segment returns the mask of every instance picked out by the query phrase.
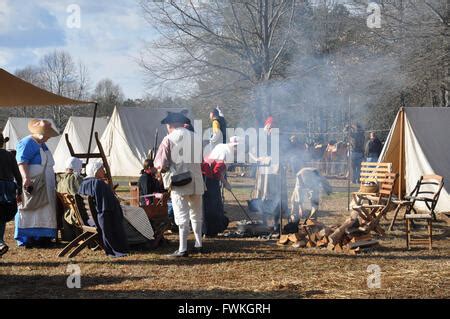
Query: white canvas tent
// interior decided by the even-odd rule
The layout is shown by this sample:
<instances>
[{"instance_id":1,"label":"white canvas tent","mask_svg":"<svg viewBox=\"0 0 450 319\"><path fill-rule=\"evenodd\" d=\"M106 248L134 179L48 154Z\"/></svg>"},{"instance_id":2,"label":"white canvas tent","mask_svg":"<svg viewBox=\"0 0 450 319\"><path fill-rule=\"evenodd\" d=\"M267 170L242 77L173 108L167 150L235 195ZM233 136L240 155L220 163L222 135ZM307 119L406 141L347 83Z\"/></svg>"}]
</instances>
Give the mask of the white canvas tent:
<instances>
[{"instance_id":1,"label":"white canvas tent","mask_svg":"<svg viewBox=\"0 0 450 319\"><path fill-rule=\"evenodd\" d=\"M436 174L444 177L444 188L441 193L440 199L437 206L437 212L450 212L450 145L449 141L450 137L450 108L409 107L400 110L392 127L380 158L380 162L389 162L393 164L393 171L400 174L396 189L396 194L403 197L411 192L414 188L420 176L430 174Z\"/></svg>"},{"instance_id":2,"label":"white canvas tent","mask_svg":"<svg viewBox=\"0 0 450 319\"><path fill-rule=\"evenodd\" d=\"M65 171L65 162L70 156L70 152L66 143L65 134L67 134L74 150L77 153L87 153L89 141L92 119L87 117L70 117L62 134L59 142L54 153L55 164L54 168L56 173L60 173ZM108 122L107 118L96 118L94 132L98 132L99 136L101 136L105 130Z\"/></svg>"},{"instance_id":3,"label":"white canvas tent","mask_svg":"<svg viewBox=\"0 0 450 319\"><path fill-rule=\"evenodd\" d=\"M159 137L159 143L167 133L166 127L160 124L161 120L166 117L168 111L174 112L178 112L182 110L181 108L158 108L120 107L116 107L104 133L101 138L101 143L103 147L111 169L111 175L117 177L139 177L143 162L148 156L150 150L154 147L156 130L158 129Z\"/></svg>"},{"instance_id":4,"label":"white canvas tent","mask_svg":"<svg viewBox=\"0 0 450 319\"><path fill-rule=\"evenodd\" d=\"M4 137L9 137L10 141L6 143L5 148L8 149L15 149L18 142L25 137L31 134L28 129L28 124L31 118L22 118L10 117L7 122L4 128L3 133ZM52 153L53 155L60 139L60 136L53 138L49 139L49 140L46 144ZM58 132L59 131L54 123L52 119L45 119L51 122L53 128Z\"/></svg>"}]
</instances>

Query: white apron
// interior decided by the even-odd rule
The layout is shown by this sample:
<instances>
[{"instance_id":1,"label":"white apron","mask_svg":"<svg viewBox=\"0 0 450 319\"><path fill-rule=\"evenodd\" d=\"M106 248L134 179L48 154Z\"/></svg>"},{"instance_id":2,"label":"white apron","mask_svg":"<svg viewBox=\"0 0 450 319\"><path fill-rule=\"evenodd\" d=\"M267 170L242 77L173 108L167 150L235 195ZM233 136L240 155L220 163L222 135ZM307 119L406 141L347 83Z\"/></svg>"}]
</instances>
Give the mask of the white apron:
<instances>
[{"instance_id":1,"label":"white apron","mask_svg":"<svg viewBox=\"0 0 450 319\"><path fill-rule=\"evenodd\" d=\"M28 165L30 177L33 178L41 174L43 171L46 159L47 159L46 172L45 170L46 182L46 186L49 203L45 206L33 211L23 211L20 209L21 205L19 203L18 216L19 216L17 220L18 224L17 227L21 229L34 228L44 228L55 229L57 228L56 205L56 191L55 174L53 168L55 163L52 155L50 151L44 151L41 147L40 151L41 157L41 165Z\"/></svg>"}]
</instances>

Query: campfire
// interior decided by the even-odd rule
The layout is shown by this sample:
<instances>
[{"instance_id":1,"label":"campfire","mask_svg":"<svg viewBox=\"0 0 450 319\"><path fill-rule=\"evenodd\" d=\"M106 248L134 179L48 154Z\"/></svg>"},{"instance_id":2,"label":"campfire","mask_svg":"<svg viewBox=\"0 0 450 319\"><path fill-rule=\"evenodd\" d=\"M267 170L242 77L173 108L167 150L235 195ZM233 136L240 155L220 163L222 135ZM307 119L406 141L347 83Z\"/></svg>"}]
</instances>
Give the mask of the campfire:
<instances>
[{"instance_id":1,"label":"campfire","mask_svg":"<svg viewBox=\"0 0 450 319\"><path fill-rule=\"evenodd\" d=\"M301 224L289 227L298 231L291 230L291 234L285 234L281 236L277 244L281 246L290 246L294 248L320 248L339 253L344 253L352 255L356 255L362 253L372 251L374 247L378 246L378 241L373 239L371 235L358 233L349 234L345 233L336 241L329 237L340 227L336 225L329 227L321 223L316 220L308 219L305 224Z\"/></svg>"}]
</instances>

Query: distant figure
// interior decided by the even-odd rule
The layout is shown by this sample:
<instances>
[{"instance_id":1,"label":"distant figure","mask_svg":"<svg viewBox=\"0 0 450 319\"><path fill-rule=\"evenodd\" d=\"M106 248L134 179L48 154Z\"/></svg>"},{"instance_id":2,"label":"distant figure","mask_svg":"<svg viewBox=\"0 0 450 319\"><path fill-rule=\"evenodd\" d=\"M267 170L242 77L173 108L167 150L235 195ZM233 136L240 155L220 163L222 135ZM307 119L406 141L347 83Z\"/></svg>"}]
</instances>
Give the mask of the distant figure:
<instances>
[{"instance_id":1,"label":"distant figure","mask_svg":"<svg viewBox=\"0 0 450 319\"><path fill-rule=\"evenodd\" d=\"M22 178L15 158L13 154L3 149L5 139L0 131L0 257L5 254L6 254L9 248L4 241L4 236L6 225L6 223L12 221L17 212L17 198L19 198L22 192Z\"/></svg>"},{"instance_id":2,"label":"distant figure","mask_svg":"<svg viewBox=\"0 0 450 319\"><path fill-rule=\"evenodd\" d=\"M323 190L328 195L332 194L332 189L326 178L324 178L316 168L307 167L300 170L296 175L296 183L291 199L291 214L293 222L298 222L302 216L304 218L304 205L308 199L310 201L311 207L311 211L308 218L312 218L319 208L320 196L320 191Z\"/></svg>"},{"instance_id":3,"label":"distant figure","mask_svg":"<svg viewBox=\"0 0 450 319\"><path fill-rule=\"evenodd\" d=\"M292 135L289 139L289 146L286 151L287 151L287 154L285 154L288 160L292 173L298 172L304 165L305 161L305 149L304 144L301 143L296 135Z\"/></svg>"},{"instance_id":4,"label":"distant figure","mask_svg":"<svg viewBox=\"0 0 450 319\"><path fill-rule=\"evenodd\" d=\"M357 125L352 125L346 128L347 133L349 134L350 140L351 155L352 173L352 182L356 184L359 183L360 177L361 164L364 158L365 138L363 129L360 124L355 124Z\"/></svg>"},{"instance_id":5,"label":"distant figure","mask_svg":"<svg viewBox=\"0 0 450 319\"><path fill-rule=\"evenodd\" d=\"M210 144L212 145L212 149L217 145L222 143L225 144L227 143L226 136L226 123L225 119L221 110L217 107L218 108L213 109L210 114L210 118L212 125L212 134L210 140Z\"/></svg>"},{"instance_id":6,"label":"distant figure","mask_svg":"<svg viewBox=\"0 0 450 319\"><path fill-rule=\"evenodd\" d=\"M366 144L365 150L365 154L367 162L378 162L378 160L383 148L381 141L377 137L375 132L371 132L369 141Z\"/></svg>"}]
</instances>

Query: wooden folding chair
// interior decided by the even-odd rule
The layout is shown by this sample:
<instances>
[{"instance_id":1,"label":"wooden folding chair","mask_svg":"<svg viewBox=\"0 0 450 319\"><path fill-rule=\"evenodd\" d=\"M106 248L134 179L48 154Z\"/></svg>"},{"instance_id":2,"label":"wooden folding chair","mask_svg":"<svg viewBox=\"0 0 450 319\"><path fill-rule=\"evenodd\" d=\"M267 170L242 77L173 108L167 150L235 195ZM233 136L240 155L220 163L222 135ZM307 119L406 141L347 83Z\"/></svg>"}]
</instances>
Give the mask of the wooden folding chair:
<instances>
[{"instance_id":1,"label":"wooden folding chair","mask_svg":"<svg viewBox=\"0 0 450 319\"><path fill-rule=\"evenodd\" d=\"M89 198L78 195L73 196L68 194L58 194L58 196L64 204L66 206L74 212L75 220L75 226L80 234L80 235L67 245L58 255L58 257L63 257L70 252L68 256L70 258L77 256L83 249L90 246L94 248L97 247L103 247L100 235L96 227L94 226L88 226L88 220L90 215L96 218L96 214L92 214L92 202Z\"/></svg>"},{"instance_id":2,"label":"wooden folding chair","mask_svg":"<svg viewBox=\"0 0 450 319\"><path fill-rule=\"evenodd\" d=\"M151 224L154 231L155 240L152 248L157 248L161 243L166 241L164 233L171 228L170 220L168 214L168 204L169 194L165 194L161 199L154 198L154 202L147 206L142 207L146 213L149 219Z\"/></svg>"},{"instance_id":3,"label":"wooden folding chair","mask_svg":"<svg viewBox=\"0 0 450 319\"><path fill-rule=\"evenodd\" d=\"M141 206L140 205L139 190L138 183L136 182L129 182L130 192L130 206L137 207Z\"/></svg>"},{"instance_id":4,"label":"wooden folding chair","mask_svg":"<svg viewBox=\"0 0 450 319\"><path fill-rule=\"evenodd\" d=\"M405 219L406 227L406 235L407 249L409 250L411 245L417 245L428 244L430 250L432 250L432 226L433 220L436 220L435 209L439 199L444 183L443 177L438 175L424 175L419 180L415 188L407 198L408 202L406 205ZM412 238L412 220L423 220L427 221L428 235L426 239L422 239ZM416 203L423 203L427 211L421 214L419 213L417 208L415 207Z\"/></svg>"},{"instance_id":5,"label":"wooden folding chair","mask_svg":"<svg viewBox=\"0 0 450 319\"><path fill-rule=\"evenodd\" d=\"M356 211L357 211L363 222L359 229L365 232L369 233L373 231L383 236L385 235L384 230L380 227L379 223L381 218L385 217L390 208L392 201L392 196L395 182L399 174L391 173L385 175L385 179L381 181L378 198L374 199L374 204L365 204L352 207Z\"/></svg>"},{"instance_id":6,"label":"wooden folding chair","mask_svg":"<svg viewBox=\"0 0 450 319\"><path fill-rule=\"evenodd\" d=\"M361 205L364 201L368 201L370 205L374 199L376 200L379 195L379 185L385 178L386 174L392 173L392 163L381 163L364 162L361 164L360 183L360 190L351 194L356 205Z\"/></svg>"}]
</instances>

